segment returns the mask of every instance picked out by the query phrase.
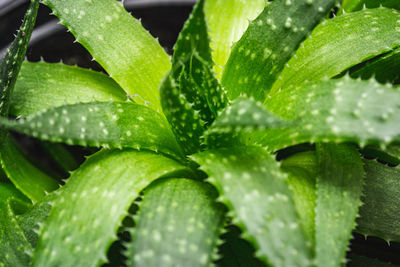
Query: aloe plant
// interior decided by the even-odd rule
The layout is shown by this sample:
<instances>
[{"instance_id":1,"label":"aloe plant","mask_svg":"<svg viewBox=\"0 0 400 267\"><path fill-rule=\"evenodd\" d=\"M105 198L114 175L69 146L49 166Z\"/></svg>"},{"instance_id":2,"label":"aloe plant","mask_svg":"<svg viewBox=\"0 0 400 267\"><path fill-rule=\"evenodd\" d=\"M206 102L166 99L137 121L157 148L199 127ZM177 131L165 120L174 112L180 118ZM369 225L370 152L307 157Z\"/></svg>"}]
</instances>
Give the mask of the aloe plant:
<instances>
[{"instance_id":1,"label":"aloe plant","mask_svg":"<svg viewBox=\"0 0 400 267\"><path fill-rule=\"evenodd\" d=\"M353 232L384 239L388 242L400 242L399 184L400 140L400 92L397 87L399 76L400 16L397 1L383 1L377 6L366 0L345 0L342 4L334 0L262 0L249 4L239 0L199 0L179 36L171 59L151 35L126 11L121 3L113 0L49 0L43 1L104 69L106 74L63 64L31 63L23 60L36 17L39 1L32 0L21 29L1 64L0 145L0 266L209 266L339 266L349 259L376 265L382 262L356 254L346 255ZM63 181L36 165L21 149L9 131L15 131L47 142L46 147L70 175ZM77 167L73 157L60 144L100 148Z\"/></svg>"}]
</instances>

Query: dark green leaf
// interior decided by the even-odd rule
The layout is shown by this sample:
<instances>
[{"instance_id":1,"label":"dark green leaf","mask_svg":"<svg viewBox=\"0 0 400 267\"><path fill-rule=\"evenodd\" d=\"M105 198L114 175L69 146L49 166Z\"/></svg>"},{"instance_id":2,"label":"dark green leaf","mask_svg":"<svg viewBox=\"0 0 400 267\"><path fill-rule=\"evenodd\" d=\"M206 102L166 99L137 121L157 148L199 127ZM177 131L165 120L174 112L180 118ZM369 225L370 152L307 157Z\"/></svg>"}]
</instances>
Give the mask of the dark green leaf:
<instances>
[{"instance_id":1,"label":"dark green leaf","mask_svg":"<svg viewBox=\"0 0 400 267\"><path fill-rule=\"evenodd\" d=\"M336 2L335 0L276 0L266 7L262 13L250 24L247 30L240 40L234 47L225 68L222 80L222 84L228 91L229 96L232 100L242 94L253 96L259 101L263 101L288 60L292 57L300 44L325 15L329 12Z\"/></svg>"}]
</instances>

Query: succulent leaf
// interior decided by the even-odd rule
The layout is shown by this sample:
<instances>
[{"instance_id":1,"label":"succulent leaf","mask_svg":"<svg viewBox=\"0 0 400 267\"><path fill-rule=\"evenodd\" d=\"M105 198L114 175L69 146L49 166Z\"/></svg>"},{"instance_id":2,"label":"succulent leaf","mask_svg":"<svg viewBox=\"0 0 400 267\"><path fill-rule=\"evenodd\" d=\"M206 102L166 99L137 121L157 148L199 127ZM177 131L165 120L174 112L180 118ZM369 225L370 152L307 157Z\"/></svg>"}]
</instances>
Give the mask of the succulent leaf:
<instances>
[{"instance_id":1,"label":"succulent leaf","mask_svg":"<svg viewBox=\"0 0 400 267\"><path fill-rule=\"evenodd\" d=\"M116 239L116 231L122 220L127 214L127 210L133 201L148 184L157 178L186 170L186 168L173 160L150 152L129 150L121 151L108 151L104 150L89 158L77 171L72 174L67 183L61 190L59 195L54 201L50 214L41 230L40 238L33 259L33 266L72 266L76 265L89 266L95 266L105 261L105 252L112 241Z\"/></svg>"},{"instance_id":2,"label":"succulent leaf","mask_svg":"<svg viewBox=\"0 0 400 267\"><path fill-rule=\"evenodd\" d=\"M30 261L30 256L32 252L32 247L26 239L21 229L18 224L16 217L10 205L10 199L19 199L23 201L27 201L25 197L11 184L0 183L0 259L0 266L8 267L21 266L28 266Z\"/></svg>"},{"instance_id":3,"label":"succulent leaf","mask_svg":"<svg viewBox=\"0 0 400 267\"><path fill-rule=\"evenodd\" d=\"M361 158L356 148L345 144L317 144L317 158L320 170L316 180L316 196L315 224L316 266L337 266L345 262L345 258L352 232L356 225L355 220L358 215L359 206L361 205L361 197L365 175Z\"/></svg>"},{"instance_id":4,"label":"succulent leaf","mask_svg":"<svg viewBox=\"0 0 400 267\"><path fill-rule=\"evenodd\" d=\"M400 200L400 167L391 167L372 160L364 160L366 175L366 183L362 200L364 204L360 209L360 216L357 221L358 225L356 231L365 235L370 235L379 237L389 242L394 241L400 242L400 232L398 204Z\"/></svg>"},{"instance_id":5,"label":"succulent leaf","mask_svg":"<svg viewBox=\"0 0 400 267\"><path fill-rule=\"evenodd\" d=\"M306 266L311 264L311 247L307 244L300 221L295 208L292 195L286 183L286 177L272 156L262 149L255 147L234 147L227 149L210 150L192 156L200 165L202 169L211 177L207 180L217 187L220 194L220 200L226 204L233 215L233 223L239 226L244 232L244 237L253 243L257 247L256 255L269 264L276 266Z\"/></svg>"},{"instance_id":6,"label":"succulent leaf","mask_svg":"<svg viewBox=\"0 0 400 267\"><path fill-rule=\"evenodd\" d=\"M124 8L122 3L114 0L46 0L42 2L47 5L53 10L53 14L59 18L61 23L67 27L75 37L91 54L96 61L100 63L107 72L127 93L133 97L135 102L147 105L160 112L160 104L158 87L161 81L164 76L170 68L170 64L168 56L160 45L142 26L140 22L132 17Z\"/></svg>"},{"instance_id":7,"label":"succulent leaf","mask_svg":"<svg viewBox=\"0 0 400 267\"><path fill-rule=\"evenodd\" d=\"M400 46L400 12L385 8L377 8L379 9L363 10L358 12L350 13L328 20L324 23L316 27L312 34L312 38L308 38L298 50L295 57L290 60L273 87L272 92L277 92L280 88L285 89L291 85L295 85L299 86L308 81L317 81L334 77L353 66L372 58L387 53Z\"/></svg>"},{"instance_id":8,"label":"succulent leaf","mask_svg":"<svg viewBox=\"0 0 400 267\"><path fill-rule=\"evenodd\" d=\"M249 26L247 30L242 37L234 47L225 68L222 80L222 85L227 89L230 99L234 99L242 94L252 96L259 101L263 101L288 60L292 57L300 44L320 21L331 9L335 5L336 0L277 0L266 6L264 10Z\"/></svg>"},{"instance_id":9,"label":"succulent leaf","mask_svg":"<svg viewBox=\"0 0 400 267\"><path fill-rule=\"evenodd\" d=\"M29 117L15 121L7 120L0 120L0 125L8 128L43 140L47 140L55 142L65 142L72 145L94 146L98 147L102 146L115 148L132 147L130 148L156 150L178 157L183 157L173 134L170 129L168 123L163 116L144 106L132 103L98 102L86 103L62 106L45 111Z\"/></svg>"},{"instance_id":10,"label":"succulent leaf","mask_svg":"<svg viewBox=\"0 0 400 267\"><path fill-rule=\"evenodd\" d=\"M392 8L400 9L400 3L396 0L343 0L342 4L341 5L341 10L343 10L346 12L352 12L360 10L364 8L370 8L368 9L376 8L382 6Z\"/></svg>"},{"instance_id":11,"label":"succulent leaf","mask_svg":"<svg viewBox=\"0 0 400 267\"><path fill-rule=\"evenodd\" d=\"M209 36L211 40L210 45L212 52L212 58L215 63L214 70L216 73L219 80L222 75L224 67L228 59L232 49L232 47L241 37L246 30L250 22L254 20L262 11L265 7L267 2L264 0L253 0L250 6L246 1L238 0L207 0L204 7L207 25L209 30ZM221 10L230 10L222 16L221 15Z\"/></svg>"},{"instance_id":12,"label":"succulent leaf","mask_svg":"<svg viewBox=\"0 0 400 267\"><path fill-rule=\"evenodd\" d=\"M28 161L19 149L17 145L9 134L7 134L1 147L0 152L0 161L2 168L5 172L12 183L25 195L34 202L38 202L48 193L58 188L59 186L57 182Z\"/></svg>"},{"instance_id":13,"label":"succulent leaf","mask_svg":"<svg viewBox=\"0 0 400 267\"><path fill-rule=\"evenodd\" d=\"M207 126L211 124L218 112L226 106L227 102L224 91L212 71L213 62L212 61L206 24L203 11L204 1L199 1L195 7L189 19L186 23L176 43L172 70L165 79L160 87L163 111L171 125L178 141L184 149L187 154L192 154L200 150L203 146L200 138Z\"/></svg>"},{"instance_id":14,"label":"succulent leaf","mask_svg":"<svg viewBox=\"0 0 400 267\"><path fill-rule=\"evenodd\" d=\"M74 66L70 66L59 63L54 64L42 62L34 63L25 61L22 65L14 90L10 105L10 114L16 116L27 116L43 110L68 104L98 101L98 102L117 101L121 102L126 101L126 93L110 78L106 75L102 73Z\"/></svg>"},{"instance_id":15,"label":"succulent leaf","mask_svg":"<svg viewBox=\"0 0 400 267\"><path fill-rule=\"evenodd\" d=\"M215 202L217 194L214 188L208 184L188 179L169 179L157 181L146 189L142 200L139 204L139 210L135 218L136 227L131 229L132 237L132 242L128 243L126 253L128 266L200 266L209 266L212 261L211 256L223 224L224 207Z\"/></svg>"}]
</instances>

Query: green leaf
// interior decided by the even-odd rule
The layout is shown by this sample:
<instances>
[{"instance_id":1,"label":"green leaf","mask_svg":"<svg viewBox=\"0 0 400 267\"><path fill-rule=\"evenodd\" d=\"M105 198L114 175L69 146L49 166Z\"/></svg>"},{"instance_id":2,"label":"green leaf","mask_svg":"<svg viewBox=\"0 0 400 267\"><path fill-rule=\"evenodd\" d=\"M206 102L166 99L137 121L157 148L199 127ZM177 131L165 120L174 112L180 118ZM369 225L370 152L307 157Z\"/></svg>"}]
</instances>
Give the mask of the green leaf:
<instances>
[{"instance_id":1,"label":"green leaf","mask_svg":"<svg viewBox=\"0 0 400 267\"><path fill-rule=\"evenodd\" d=\"M376 8L382 6L392 8L400 9L400 2L397 0L343 0L341 7L341 10L347 12L352 12L360 10L364 8Z\"/></svg>"},{"instance_id":2,"label":"green leaf","mask_svg":"<svg viewBox=\"0 0 400 267\"><path fill-rule=\"evenodd\" d=\"M379 9L364 10L359 12L351 13L328 20L324 23L316 27L312 34L312 38L308 38L298 50L295 57L290 60L273 87L272 92L277 92L280 88L285 89L291 85L295 85L299 86L308 81L317 81L327 78L335 77L349 68L367 60L391 51L400 46L400 13L396 11L385 8L377 8Z\"/></svg>"},{"instance_id":3,"label":"green leaf","mask_svg":"<svg viewBox=\"0 0 400 267\"><path fill-rule=\"evenodd\" d=\"M24 201L28 201L24 197L13 185L9 184L0 183L0 255L0 266L12 267L17 266L28 266L30 261L30 256L32 252L32 248L20 228L10 205L10 199L19 199Z\"/></svg>"},{"instance_id":4,"label":"green leaf","mask_svg":"<svg viewBox=\"0 0 400 267\"><path fill-rule=\"evenodd\" d=\"M110 0L46 0L42 2L51 8L62 24L66 26L81 44L91 53L93 57L107 72L126 92L134 97L135 102L148 105L158 111L160 110L159 93L158 88L163 77L170 68L169 57L158 43L142 26L140 22L132 17L124 8L121 2Z\"/></svg>"},{"instance_id":5,"label":"green leaf","mask_svg":"<svg viewBox=\"0 0 400 267\"><path fill-rule=\"evenodd\" d=\"M233 46L241 37L246 30L250 22L254 20L262 11L268 2L265 0L253 0L250 5L247 2L239 0L207 0L204 7L209 34L211 40L210 44L212 51L212 58L215 63L214 70L220 80L226 63L227 62ZM221 15L221 11L225 11L222 17Z\"/></svg>"},{"instance_id":6,"label":"green leaf","mask_svg":"<svg viewBox=\"0 0 400 267\"><path fill-rule=\"evenodd\" d=\"M243 236L256 247L256 255L267 263L274 266L306 266L310 264L311 252L310 242L306 242L294 204L292 195L286 183L286 177L270 154L262 149L255 147L234 147L227 149L211 150L192 156L201 165L201 169L205 171L210 177L208 181L215 185L220 194L220 200L224 202L231 211L234 224L238 225L244 232Z\"/></svg>"},{"instance_id":7,"label":"green leaf","mask_svg":"<svg viewBox=\"0 0 400 267\"><path fill-rule=\"evenodd\" d=\"M80 166L78 161L71 152L63 144L46 142L47 141L44 141L40 143L47 155L51 157L51 158L57 165L66 175L71 171L76 169Z\"/></svg>"},{"instance_id":8,"label":"green leaf","mask_svg":"<svg viewBox=\"0 0 400 267\"><path fill-rule=\"evenodd\" d=\"M113 150L115 151L102 151L91 157L75 172L71 176L52 205L52 210L41 231L40 239L33 258L33 266L94 266L105 262L106 258L105 252L113 240L116 240L116 232L134 199L138 197L140 192L151 182L156 179L167 175L174 176L179 171L186 171L185 167L173 160L150 152L143 151L139 152L131 150L123 151Z\"/></svg>"},{"instance_id":9,"label":"green leaf","mask_svg":"<svg viewBox=\"0 0 400 267\"><path fill-rule=\"evenodd\" d=\"M222 79L222 84L228 91L231 100L242 94L253 96L259 101L263 101L288 60L290 59L300 44L307 36L311 31L330 10L336 2L335 0L295 0L279 0L273 2L265 8L263 12L252 22L240 40L234 47L227 63L225 69Z\"/></svg>"},{"instance_id":10,"label":"green leaf","mask_svg":"<svg viewBox=\"0 0 400 267\"><path fill-rule=\"evenodd\" d=\"M317 144L317 157L320 171L316 181L316 211L315 209L316 263L317 266L338 266L345 261L345 257L352 231L356 225L355 220L358 215L358 210L361 203L361 197L363 186L365 173L364 175L363 163L359 154L355 148L349 145L341 144Z\"/></svg>"},{"instance_id":11,"label":"green leaf","mask_svg":"<svg viewBox=\"0 0 400 267\"><path fill-rule=\"evenodd\" d=\"M217 194L214 188L208 184L196 181L184 179L168 179L156 182L146 189L142 200L139 204L139 211L135 219L136 227L131 229L132 237L132 242L128 243L126 253L128 266L209 266L212 261L211 256L215 248L223 223L224 207L215 202Z\"/></svg>"},{"instance_id":12,"label":"green leaf","mask_svg":"<svg viewBox=\"0 0 400 267\"><path fill-rule=\"evenodd\" d=\"M70 66L58 63L52 64L43 62L35 63L25 62L22 65L20 73L17 80L12 98L10 111L11 115L24 117L42 110L60 106L67 104L74 104L82 102L91 102L93 101L104 102L112 100L121 102L126 100L126 95L122 89L110 78L107 75L87 69L80 68L75 66Z\"/></svg>"},{"instance_id":13,"label":"green leaf","mask_svg":"<svg viewBox=\"0 0 400 267\"><path fill-rule=\"evenodd\" d=\"M11 136L7 134L1 147L0 148L0 162L3 169L13 184L25 195L34 202L38 202L48 193L58 188L59 186L56 180L53 179L39 169L26 159L15 143Z\"/></svg>"},{"instance_id":14,"label":"green leaf","mask_svg":"<svg viewBox=\"0 0 400 267\"><path fill-rule=\"evenodd\" d=\"M148 149L156 151L159 150L165 153L176 156L183 156L173 134L170 129L168 123L163 116L148 108L141 105L131 103L99 102L93 103L86 103L57 107L29 117L15 121L7 120L0 120L0 125L19 132L36 137L42 140L49 140L53 142L65 142L71 145L75 145L118 148L127 147Z\"/></svg>"},{"instance_id":15,"label":"green leaf","mask_svg":"<svg viewBox=\"0 0 400 267\"><path fill-rule=\"evenodd\" d=\"M204 1L199 1L185 25L180 35L176 44L173 60L173 68L170 74L166 78L160 88L163 110L179 142L187 154L192 154L200 150L203 146L200 138L207 126L211 124L218 112L226 106L227 100L224 92L218 81L214 76L212 69L213 64L211 54L206 24L203 11Z\"/></svg>"},{"instance_id":16,"label":"green leaf","mask_svg":"<svg viewBox=\"0 0 400 267\"><path fill-rule=\"evenodd\" d=\"M266 102L268 109L281 118L294 122L295 126L279 129L271 129L251 136L254 142L258 142L274 150L306 142L353 142L363 146L367 144L378 144L383 146L400 141L400 120L396 115L399 111L400 107L397 102L400 97L400 91L379 84L373 80L367 81L357 81L347 78L342 79L322 81L280 91L271 96Z\"/></svg>"},{"instance_id":17,"label":"green leaf","mask_svg":"<svg viewBox=\"0 0 400 267\"><path fill-rule=\"evenodd\" d=\"M361 153L367 157L377 159L386 163L388 163L392 165L399 165L400 163L400 146L395 144L394 145L390 145L383 149L383 150L377 146L368 146L361 150Z\"/></svg>"},{"instance_id":18,"label":"green leaf","mask_svg":"<svg viewBox=\"0 0 400 267\"><path fill-rule=\"evenodd\" d=\"M390 241L400 241L400 232L398 203L400 202L400 167L389 167L375 161L369 160L364 160L366 175L366 182L363 200L364 204L360 209L360 217L357 221L358 225L356 231L365 235L370 235L382 238L389 242Z\"/></svg>"}]
</instances>

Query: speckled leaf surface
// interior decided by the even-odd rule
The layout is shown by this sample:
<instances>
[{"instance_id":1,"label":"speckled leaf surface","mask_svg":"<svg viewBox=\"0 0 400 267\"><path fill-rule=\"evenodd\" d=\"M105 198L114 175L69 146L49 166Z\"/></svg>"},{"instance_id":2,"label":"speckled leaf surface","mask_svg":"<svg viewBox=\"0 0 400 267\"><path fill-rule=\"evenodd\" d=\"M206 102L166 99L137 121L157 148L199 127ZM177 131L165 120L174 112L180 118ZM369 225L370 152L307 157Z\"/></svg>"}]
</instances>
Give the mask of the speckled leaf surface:
<instances>
[{"instance_id":1,"label":"speckled leaf surface","mask_svg":"<svg viewBox=\"0 0 400 267\"><path fill-rule=\"evenodd\" d=\"M98 102L62 106L45 111L29 117L25 119L14 121L4 119L0 121L1 126L44 140L49 140L55 142L65 142L72 145L76 145L119 148L128 147L139 149L147 149L158 151L177 156L181 156L181 151L169 126L164 117L148 107L132 103Z\"/></svg>"},{"instance_id":2,"label":"speckled leaf surface","mask_svg":"<svg viewBox=\"0 0 400 267\"><path fill-rule=\"evenodd\" d=\"M267 263L276 266L306 266L311 264L311 244L307 242L295 208L292 195L286 183L286 176L279 168L273 157L261 148L253 147L233 147L228 149L211 150L192 156L200 164L202 169L209 175L208 181L215 185L220 194L219 200L226 204L231 211L233 223L239 226L244 232L243 236L252 242L257 250L255 254Z\"/></svg>"},{"instance_id":3,"label":"speckled leaf surface","mask_svg":"<svg viewBox=\"0 0 400 267\"><path fill-rule=\"evenodd\" d=\"M58 188L59 186L57 182L35 166L24 156L11 136L7 134L1 147L0 152L0 161L2 168L5 172L12 183L25 195L34 202L40 201L46 194Z\"/></svg>"},{"instance_id":4,"label":"speckled leaf surface","mask_svg":"<svg viewBox=\"0 0 400 267\"><path fill-rule=\"evenodd\" d=\"M366 175L366 182L363 200L364 204L360 209L360 217L357 221L358 225L356 231L366 235L377 236L386 240L387 241L395 241L400 242L400 226L399 222L400 218L398 202L400 202L400 167L392 167L370 160L364 160Z\"/></svg>"},{"instance_id":5,"label":"speckled leaf surface","mask_svg":"<svg viewBox=\"0 0 400 267\"><path fill-rule=\"evenodd\" d=\"M335 0L279 0L273 2L265 8L263 12L250 24L247 30L239 41L234 47L225 68L222 80L222 84L228 91L230 99L233 99L242 94L253 96L259 101L263 101L288 60L290 59L300 44L325 15L329 12L336 2Z\"/></svg>"},{"instance_id":6,"label":"speckled leaf surface","mask_svg":"<svg viewBox=\"0 0 400 267\"><path fill-rule=\"evenodd\" d=\"M126 253L128 266L143 266L147 267L168 266L191 266L195 267L208 266L212 263L211 255L213 254L223 222L224 207L216 202L217 192L208 184L186 179L168 179L157 181L146 189L142 200L139 204L139 211L135 218L136 227L131 229L132 237L132 242L127 244L127 249Z\"/></svg>"},{"instance_id":7,"label":"speckled leaf surface","mask_svg":"<svg viewBox=\"0 0 400 267\"><path fill-rule=\"evenodd\" d=\"M102 73L74 66L70 66L59 63L47 63L43 62L33 63L25 61L22 65L14 90L10 105L10 111L11 115L24 117L42 110L69 104L99 101L97 102L116 101L126 101L126 93L122 90L118 84L106 75Z\"/></svg>"},{"instance_id":8,"label":"speckled leaf surface","mask_svg":"<svg viewBox=\"0 0 400 267\"><path fill-rule=\"evenodd\" d=\"M143 151L139 152L131 150L125 151L102 151L88 159L70 178L53 204L51 212L41 231L40 239L33 258L33 266L72 266L76 265L85 266L95 266L105 261L105 253L112 241L116 240L116 232L123 218L127 215L127 211L132 202L149 183L162 176L171 175L175 172L186 170L183 166L175 161L154 153Z\"/></svg>"},{"instance_id":9,"label":"speckled leaf surface","mask_svg":"<svg viewBox=\"0 0 400 267\"><path fill-rule=\"evenodd\" d=\"M345 261L345 257L352 234L351 234L356 225L355 220L358 215L358 210L361 203L361 196L363 188L365 174L361 157L354 146L342 144L317 144L317 158L320 171L316 180L316 195L315 226L316 262L317 266L338 266Z\"/></svg>"},{"instance_id":10,"label":"speckled leaf surface","mask_svg":"<svg viewBox=\"0 0 400 267\"><path fill-rule=\"evenodd\" d=\"M46 0L42 2L47 5L52 9L54 14L59 18L61 23L65 25L82 45L90 52L95 60L100 63L107 72L128 94L132 95L135 102L148 105L155 110L160 110L159 93L158 87L163 77L170 68L170 64L168 56L160 45L142 26L140 22L132 17L124 8L121 2L110 0Z\"/></svg>"},{"instance_id":11,"label":"speckled leaf surface","mask_svg":"<svg viewBox=\"0 0 400 267\"><path fill-rule=\"evenodd\" d=\"M396 0L343 0L341 7L342 10L345 10L345 12L352 12L360 10L364 8L364 7L369 8L376 8L382 6L392 8L400 9L400 2Z\"/></svg>"},{"instance_id":12,"label":"speckled leaf surface","mask_svg":"<svg viewBox=\"0 0 400 267\"><path fill-rule=\"evenodd\" d=\"M289 90L284 90L273 95L266 102L267 109L284 119L294 122L299 126L276 130L272 129L259 134L252 137L254 142L259 142L273 150L305 142L328 141L334 141L338 142L349 141L357 143L363 146L367 144L377 144L384 145L400 141L400 120L396 115L399 109L398 100L400 96L399 90L381 85L374 80L366 81L358 81L352 80L347 77L339 80L329 80L305 85L298 88L294 87Z\"/></svg>"},{"instance_id":13,"label":"speckled leaf surface","mask_svg":"<svg viewBox=\"0 0 400 267\"><path fill-rule=\"evenodd\" d=\"M13 186L9 184L0 183L0 266L10 267L21 266L28 266L30 261L30 256L32 252L32 248L24 235L11 208L9 200L12 199L19 199L26 201L23 195Z\"/></svg>"},{"instance_id":14,"label":"speckled leaf surface","mask_svg":"<svg viewBox=\"0 0 400 267\"><path fill-rule=\"evenodd\" d=\"M163 82L160 89L161 93L161 100L164 113L170 123L179 143L180 143L187 154L192 154L200 150L203 146L201 138L202 134L208 125L210 125L217 115L218 111L225 107L227 101L225 97L225 93L212 71L213 62L212 61L206 22L203 9L204 5L204 1L199 1L185 25L177 41L173 58L173 66L172 70Z\"/></svg>"},{"instance_id":15,"label":"speckled leaf surface","mask_svg":"<svg viewBox=\"0 0 400 267\"><path fill-rule=\"evenodd\" d=\"M328 20L324 24L320 24L312 33L312 38L308 38L298 50L295 57L290 60L273 87L272 92L279 90L280 88L284 89L291 85L295 85L299 86L307 81L318 81L327 77L330 78L355 65L377 56L391 51L395 48L400 46L400 12L385 8L377 8L379 9L363 10L358 12L350 13Z\"/></svg>"},{"instance_id":16,"label":"speckled leaf surface","mask_svg":"<svg viewBox=\"0 0 400 267\"><path fill-rule=\"evenodd\" d=\"M204 7L209 34L211 40L210 45L212 52L212 58L215 63L214 70L220 80L223 70L231 52L233 46L241 37L246 30L250 22L254 20L263 10L267 2L266 0L253 0L250 5L247 1L241 0L207 0ZM230 12L225 12L223 16L220 15L222 10L228 11Z\"/></svg>"}]
</instances>

